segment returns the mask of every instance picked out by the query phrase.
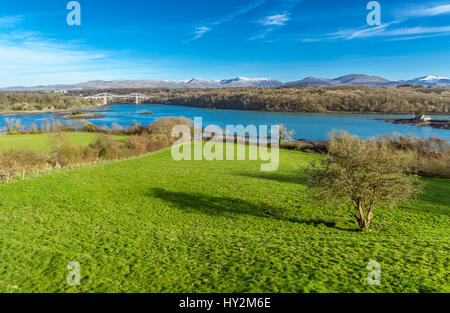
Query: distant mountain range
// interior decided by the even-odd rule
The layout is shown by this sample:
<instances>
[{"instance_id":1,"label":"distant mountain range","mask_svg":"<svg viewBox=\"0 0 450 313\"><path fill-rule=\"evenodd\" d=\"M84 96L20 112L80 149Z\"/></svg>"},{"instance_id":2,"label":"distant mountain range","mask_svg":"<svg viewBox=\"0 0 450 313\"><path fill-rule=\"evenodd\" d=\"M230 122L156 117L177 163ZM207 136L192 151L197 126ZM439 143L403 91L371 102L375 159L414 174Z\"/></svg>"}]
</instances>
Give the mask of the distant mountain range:
<instances>
[{"instance_id":1,"label":"distant mountain range","mask_svg":"<svg viewBox=\"0 0 450 313\"><path fill-rule=\"evenodd\" d=\"M450 86L450 78L443 77L437 76L426 76L424 77L423 77L407 81L406 83L409 84L419 84L427 86L439 86L446 87Z\"/></svg>"},{"instance_id":2,"label":"distant mountain range","mask_svg":"<svg viewBox=\"0 0 450 313\"><path fill-rule=\"evenodd\" d=\"M283 83L281 81L269 78L252 78L238 77L233 79L215 80L204 80L199 78L195 78L188 80L124 80L106 81L98 80L74 84L63 84L55 85L26 87L20 86L0 88L0 91L28 91L51 90L71 90L94 89L131 88L223 88L246 87L269 87L292 86L359 86L382 87L394 87L401 84L408 84L430 86L450 87L450 79L438 76L427 76L405 81L392 81L376 76L372 76L360 74L351 74L333 79L325 78L307 77L301 80Z\"/></svg>"},{"instance_id":3,"label":"distant mountain range","mask_svg":"<svg viewBox=\"0 0 450 313\"><path fill-rule=\"evenodd\" d=\"M381 77L358 74L351 74L333 79L325 78L308 77L302 80L284 83L288 86L356 86L361 85L373 87L394 87L398 85L405 84L420 85L429 86L450 87L450 79L448 78L437 76L427 76L405 81L404 80L398 81L390 81Z\"/></svg>"},{"instance_id":4,"label":"distant mountain range","mask_svg":"<svg viewBox=\"0 0 450 313\"><path fill-rule=\"evenodd\" d=\"M344 76L333 79L325 78L308 77L302 80L290 82L288 82L284 85L293 86L358 86L363 85L373 87L394 87L400 83L391 81L390 81L381 77L373 76L358 74L352 74Z\"/></svg>"}]
</instances>

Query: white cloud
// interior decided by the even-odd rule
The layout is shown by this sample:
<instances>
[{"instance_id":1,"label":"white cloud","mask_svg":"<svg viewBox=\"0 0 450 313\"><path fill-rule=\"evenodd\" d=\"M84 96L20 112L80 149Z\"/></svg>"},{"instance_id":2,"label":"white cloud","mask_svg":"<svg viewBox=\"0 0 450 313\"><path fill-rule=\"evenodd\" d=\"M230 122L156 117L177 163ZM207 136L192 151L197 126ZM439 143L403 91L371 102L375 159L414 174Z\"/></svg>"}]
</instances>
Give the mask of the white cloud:
<instances>
[{"instance_id":1,"label":"white cloud","mask_svg":"<svg viewBox=\"0 0 450 313\"><path fill-rule=\"evenodd\" d=\"M268 0L261 0L250 3L249 5L237 8L235 11L225 16L224 16L209 24L211 26L205 26L197 27L194 32L194 37L182 43L185 44L194 41L201 38L205 33L212 31L214 26L218 26L231 21L238 17L247 13L263 5Z\"/></svg>"},{"instance_id":2,"label":"white cloud","mask_svg":"<svg viewBox=\"0 0 450 313\"><path fill-rule=\"evenodd\" d=\"M34 85L43 85L59 83L75 83L88 80L101 79L111 80L126 77L138 77L156 74L156 69L153 63L145 60L135 61L122 61L118 52L114 55L79 44L72 42L61 42L44 37L41 33L30 31L22 31L14 30L0 32L0 87L5 87L17 85L25 86Z\"/></svg>"},{"instance_id":3,"label":"white cloud","mask_svg":"<svg viewBox=\"0 0 450 313\"><path fill-rule=\"evenodd\" d=\"M409 36L414 35L437 34L444 34L450 32L450 26L426 27L403 27L390 30L387 28L393 23L389 23L376 27L364 29L350 30L345 30L330 34L329 38L338 39L346 39L348 40L358 38L381 37L390 37Z\"/></svg>"},{"instance_id":4,"label":"white cloud","mask_svg":"<svg viewBox=\"0 0 450 313\"><path fill-rule=\"evenodd\" d=\"M368 28L348 29L329 34L330 37L334 39L350 39L367 37L371 37L382 34L388 26L389 26L393 23L386 23L388 24L383 24L379 26Z\"/></svg>"},{"instance_id":5,"label":"white cloud","mask_svg":"<svg viewBox=\"0 0 450 313\"><path fill-rule=\"evenodd\" d=\"M75 83L88 80L101 79L108 80L128 78L133 79L147 79L161 72L168 72L170 69L155 65L155 61L144 59L146 58L133 59L129 56L129 51L109 53L98 49L93 49L79 41L69 41L55 40L46 36L40 32L24 29L22 23L26 18L25 14L20 16L6 16L0 17L0 87L5 87L17 85L25 86L70 83ZM164 65L172 66L168 60ZM160 64L165 60L159 60Z\"/></svg>"},{"instance_id":6,"label":"white cloud","mask_svg":"<svg viewBox=\"0 0 450 313\"><path fill-rule=\"evenodd\" d=\"M289 14L287 13L283 14L279 14L265 17L265 18L259 21L262 24L266 26L284 26L290 19Z\"/></svg>"},{"instance_id":7,"label":"white cloud","mask_svg":"<svg viewBox=\"0 0 450 313\"><path fill-rule=\"evenodd\" d=\"M277 27L285 26L290 20L291 11L297 7L303 0L281 0L281 7L280 11L284 13L266 16L257 22L266 28L260 33L249 38L249 40L263 40L266 42L273 42L273 40L267 40L268 35L274 33Z\"/></svg>"},{"instance_id":8,"label":"white cloud","mask_svg":"<svg viewBox=\"0 0 450 313\"><path fill-rule=\"evenodd\" d=\"M194 33L195 33L195 36L193 40L199 39L200 38L205 34L210 31L211 31L211 28L205 27L198 27Z\"/></svg>"},{"instance_id":9,"label":"white cloud","mask_svg":"<svg viewBox=\"0 0 450 313\"><path fill-rule=\"evenodd\" d=\"M0 85L4 86L33 84L38 83L54 83L69 79L73 80L83 72L88 76L90 71L100 70L99 65L95 63L104 60L105 56L97 52L76 50L71 46L64 46L47 41L37 42L33 40L30 42L10 42L0 41ZM39 81L39 77L49 78L44 81Z\"/></svg>"},{"instance_id":10,"label":"white cloud","mask_svg":"<svg viewBox=\"0 0 450 313\"><path fill-rule=\"evenodd\" d=\"M374 27L363 26L358 28L346 29L337 32L325 34L321 34L315 37L305 38L300 39L303 42L315 42L333 40L349 40L361 38L372 38L379 37L389 41L409 40L450 35L450 26L445 25L433 26L410 26L414 22L414 18L419 17L431 17L446 14L450 14L450 4L442 4L426 7L411 7L396 13L397 18L396 20Z\"/></svg>"},{"instance_id":11,"label":"white cloud","mask_svg":"<svg viewBox=\"0 0 450 313\"><path fill-rule=\"evenodd\" d=\"M444 4L431 7L417 8L410 9L402 12L397 20L374 27L363 27L352 29L347 29L325 35L315 39L304 39L303 42L311 42L316 41L341 39L348 40L360 38L385 37L389 40L409 40L440 36L447 36L450 32L450 26L408 26L400 27L399 25L410 21L413 17L435 16L450 13L450 4Z\"/></svg>"},{"instance_id":12,"label":"white cloud","mask_svg":"<svg viewBox=\"0 0 450 313\"><path fill-rule=\"evenodd\" d=\"M410 17L418 17L435 16L445 14L450 14L450 4L444 4L446 5L441 5L430 7L426 7L411 9L404 11L402 15Z\"/></svg>"},{"instance_id":13,"label":"white cloud","mask_svg":"<svg viewBox=\"0 0 450 313\"><path fill-rule=\"evenodd\" d=\"M207 33L211 31L212 29L208 27L200 26L202 27L197 27L193 33L194 35L194 37L183 42L182 44L186 44L192 41L193 41L197 40L201 38Z\"/></svg>"},{"instance_id":14,"label":"white cloud","mask_svg":"<svg viewBox=\"0 0 450 313\"><path fill-rule=\"evenodd\" d=\"M21 16L2 16L4 17L0 17L0 28L13 28L15 27L22 21L23 17Z\"/></svg>"},{"instance_id":15,"label":"white cloud","mask_svg":"<svg viewBox=\"0 0 450 313\"><path fill-rule=\"evenodd\" d=\"M450 32L450 26L441 26L437 27L405 27L385 32L384 35L389 36L399 36L410 35L427 34L431 34L446 33Z\"/></svg>"}]
</instances>

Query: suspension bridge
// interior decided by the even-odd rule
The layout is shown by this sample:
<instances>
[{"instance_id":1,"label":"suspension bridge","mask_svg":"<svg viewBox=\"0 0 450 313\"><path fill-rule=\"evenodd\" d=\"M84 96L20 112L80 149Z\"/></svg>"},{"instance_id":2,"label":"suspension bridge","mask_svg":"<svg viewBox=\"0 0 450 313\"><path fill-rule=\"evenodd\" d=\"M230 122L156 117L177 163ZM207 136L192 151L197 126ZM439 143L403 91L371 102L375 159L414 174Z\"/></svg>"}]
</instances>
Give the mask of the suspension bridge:
<instances>
[{"instance_id":1,"label":"suspension bridge","mask_svg":"<svg viewBox=\"0 0 450 313\"><path fill-rule=\"evenodd\" d=\"M139 104L141 100L149 99L153 96L136 93L134 93L126 95L116 95L108 93L104 92L106 93L97 94L97 95L82 97L85 99L92 99L103 100L103 104L107 105L108 104L108 100L119 99L134 99L135 103L135 104Z\"/></svg>"}]
</instances>

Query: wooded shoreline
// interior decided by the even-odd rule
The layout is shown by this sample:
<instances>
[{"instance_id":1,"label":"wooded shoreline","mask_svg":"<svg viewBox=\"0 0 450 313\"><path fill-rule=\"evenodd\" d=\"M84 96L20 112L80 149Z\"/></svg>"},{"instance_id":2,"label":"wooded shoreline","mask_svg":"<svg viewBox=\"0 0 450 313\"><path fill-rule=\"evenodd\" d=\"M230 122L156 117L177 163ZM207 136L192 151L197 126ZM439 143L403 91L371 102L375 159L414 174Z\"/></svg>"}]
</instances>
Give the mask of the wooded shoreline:
<instances>
[{"instance_id":1,"label":"wooded shoreline","mask_svg":"<svg viewBox=\"0 0 450 313\"><path fill-rule=\"evenodd\" d=\"M31 93L0 93L0 115L44 114L49 113L67 112L72 110L85 111L92 111L105 106L92 99L82 98L103 92L113 92L120 95L138 92L151 96L151 98L142 100L142 104L159 104L212 109L240 110L272 112L286 112L350 114L411 114L417 111L422 111L428 114L435 114L448 115L450 106L450 87L432 87L414 86L391 88L373 88L362 86L323 87L296 87L256 88L200 89L168 89L160 88L138 89L86 90L69 91L65 94Z\"/></svg>"}]
</instances>

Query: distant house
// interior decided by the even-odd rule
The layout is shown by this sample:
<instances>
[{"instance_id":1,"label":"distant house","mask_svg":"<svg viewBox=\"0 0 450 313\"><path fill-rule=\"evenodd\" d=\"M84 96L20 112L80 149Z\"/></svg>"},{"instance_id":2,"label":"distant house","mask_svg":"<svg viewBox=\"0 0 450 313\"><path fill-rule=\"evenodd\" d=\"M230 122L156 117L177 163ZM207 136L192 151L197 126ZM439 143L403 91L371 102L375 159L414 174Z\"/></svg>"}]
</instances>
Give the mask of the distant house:
<instances>
[{"instance_id":1,"label":"distant house","mask_svg":"<svg viewBox=\"0 0 450 313\"><path fill-rule=\"evenodd\" d=\"M421 120L425 122L427 122L433 119L429 116L427 115L423 115L420 117L420 121Z\"/></svg>"}]
</instances>

